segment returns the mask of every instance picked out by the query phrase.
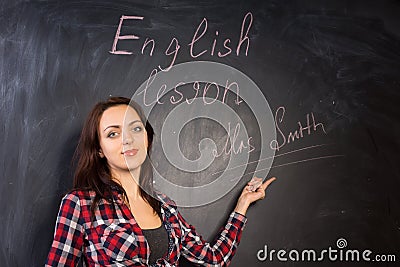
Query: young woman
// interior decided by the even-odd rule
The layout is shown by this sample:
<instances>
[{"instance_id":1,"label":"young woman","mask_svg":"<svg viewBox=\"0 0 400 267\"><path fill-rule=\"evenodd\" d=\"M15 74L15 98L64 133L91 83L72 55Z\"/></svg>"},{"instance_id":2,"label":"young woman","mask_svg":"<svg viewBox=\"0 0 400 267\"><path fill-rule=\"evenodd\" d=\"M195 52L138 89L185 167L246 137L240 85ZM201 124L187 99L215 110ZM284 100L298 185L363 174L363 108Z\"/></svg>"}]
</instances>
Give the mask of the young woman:
<instances>
[{"instance_id":1,"label":"young woman","mask_svg":"<svg viewBox=\"0 0 400 267\"><path fill-rule=\"evenodd\" d=\"M78 163L74 179L74 189L63 198L57 218L54 238L45 266L76 266L82 256L87 266L178 266L180 257L184 256L190 261L207 266L228 266L240 241L241 234L246 221L245 213L251 203L264 198L266 188L275 178L270 179L263 184L259 178L252 179L243 190L225 226L218 236L214 244L205 242L192 226L186 222L177 209L175 203L164 195L153 190L152 185L152 168L149 157L154 131L146 119L140 106L123 97L111 97L107 101L98 103L90 113L83 128L77 149Z\"/></svg>"}]
</instances>

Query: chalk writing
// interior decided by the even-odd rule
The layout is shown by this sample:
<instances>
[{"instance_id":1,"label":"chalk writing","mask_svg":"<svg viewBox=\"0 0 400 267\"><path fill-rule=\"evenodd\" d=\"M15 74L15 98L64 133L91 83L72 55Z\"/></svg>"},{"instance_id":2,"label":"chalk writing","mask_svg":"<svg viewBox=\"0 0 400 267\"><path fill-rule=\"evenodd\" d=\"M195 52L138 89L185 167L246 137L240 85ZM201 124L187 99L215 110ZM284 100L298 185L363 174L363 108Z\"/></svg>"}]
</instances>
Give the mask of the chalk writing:
<instances>
[{"instance_id":1,"label":"chalk writing","mask_svg":"<svg viewBox=\"0 0 400 267\"><path fill-rule=\"evenodd\" d=\"M234 47L238 57L244 49L244 55L247 56L249 51L250 43L249 33L253 23L253 16L251 12L248 12L243 18L239 37L236 45L231 45L232 42L230 38L223 39L223 41L219 40L219 32L217 29L209 49L199 48L199 42L204 39L208 31L208 22L207 18L203 18L194 33L189 44L188 44L190 56L194 59L199 57L207 53L212 56L217 55L220 59L231 54ZM124 40L137 40L141 39L140 36L134 35L121 35L121 30L125 20L143 20L145 17L137 16L128 16L122 15L116 32L111 50L109 51L111 54L122 55L131 55L135 52L123 50L118 50L117 46L119 41ZM181 47L179 41L176 37L172 37L167 48L165 49L164 54L167 56L171 56L171 60L167 67L157 66L162 71L168 71L174 65ZM142 45L140 52L143 56L147 48L149 56L152 56L157 43L153 38L146 37ZM218 45L216 45L221 42L223 47L221 49L217 49Z\"/></svg>"},{"instance_id":2,"label":"chalk writing","mask_svg":"<svg viewBox=\"0 0 400 267\"><path fill-rule=\"evenodd\" d=\"M326 135L326 132L323 123L320 122L316 123L314 115L312 112L306 115L306 122L305 127L299 120L297 123L299 128L292 132L292 131L288 134L284 134L280 126L283 122L285 114L285 107L281 106L276 110L275 117L275 125L276 129L280 136L282 140L280 142L276 139L272 140L270 144L271 149L277 150L277 151L287 144L303 138L305 134L309 135L313 132L317 131L319 127ZM310 115L311 117L311 123L310 120Z\"/></svg>"},{"instance_id":3,"label":"chalk writing","mask_svg":"<svg viewBox=\"0 0 400 267\"><path fill-rule=\"evenodd\" d=\"M110 53L115 54L122 54L129 55L133 53L128 51L122 50L118 50L117 52L117 44L118 40L123 40L132 39L134 40L139 39L139 36L133 35L127 35L121 36L120 33L122 24L124 20L130 19L139 20L143 20L144 17L136 16L126 16L122 15L120 19L119 25L115 36L112 48L110 52Z\"/></svg>"},{"instance_id":4,"label":"chalk writing","mask_svg":"<svg viewBox=\"0 0 400 267\"><path fill-rule=\"evenodd\" d=\"M226 155L243 153L242 152L246 149L248 154L255 150L255 148L251 143L252 137L248 137L247 141L244 142L243 140L237 140L240 132L240 125L238 122L235 127L235 128L232 133L231 130L231 126L229 121L228 126L228 132L226 138L225 144L223 148L219 154L217 150L212 151L214 157L219 157L224 154Z\"/></svg>"},{"instance_id":5,"label":"chalk writing","mask_svg":"<svg viewBox=\"0 0 400 267\"><path fill-rule=\"evenodd\" d=\"M226 82L222 90L221 88L222 86L215 82L204 82L202 87L200 81L194 81L191 90L182 91L179 87L185 84L183 82L179 82L171 87L169 88L175 88L172 90L173 94L169 99L169 102L174 105L181 103L182 101L186 101L187 104L192 104L195 99L200 97L204 104L204 105L208 105L213 104L216 100L220 99L222 103L226 104L228 100L227 94L228 90L234 91L236 95L236 99L234 101L235 104L238 105L243 102L239 97L240 89L238 82L226 80ZM142 91L138 92L138 95L143 95L143 105L148 106L155 104L164 104L161 99L168 87L166 83L162 84L158 90L155 99L149 99L148 94L151 89L151 85L155 78L157 73L157 69L153 69L151 73L149 78L147 79L146 84ZM213 90L215 96L210 98ZM184 93L189 94L186 98Z\"/></svg>"}]
</instances>

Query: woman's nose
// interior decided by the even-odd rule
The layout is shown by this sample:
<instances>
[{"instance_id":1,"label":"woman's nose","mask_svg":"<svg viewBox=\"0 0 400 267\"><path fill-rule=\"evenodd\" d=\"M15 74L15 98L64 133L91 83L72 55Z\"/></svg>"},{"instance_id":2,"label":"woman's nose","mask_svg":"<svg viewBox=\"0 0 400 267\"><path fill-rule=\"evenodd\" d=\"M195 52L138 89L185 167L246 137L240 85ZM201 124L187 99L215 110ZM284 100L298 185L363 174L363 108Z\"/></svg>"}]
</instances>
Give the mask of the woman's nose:
<instances>
[{"instance_id":1,"label":"woman's nose","mask_svg":"<svg viewBox=\"0 0 400 267\"><path fill-rule=\"evenodd\" d=\"M128 131L124 131L122 135L122 140L123 144L129 144L133 142L134 140L134 138L132 134Z\"/></svg>"}]
</instances>

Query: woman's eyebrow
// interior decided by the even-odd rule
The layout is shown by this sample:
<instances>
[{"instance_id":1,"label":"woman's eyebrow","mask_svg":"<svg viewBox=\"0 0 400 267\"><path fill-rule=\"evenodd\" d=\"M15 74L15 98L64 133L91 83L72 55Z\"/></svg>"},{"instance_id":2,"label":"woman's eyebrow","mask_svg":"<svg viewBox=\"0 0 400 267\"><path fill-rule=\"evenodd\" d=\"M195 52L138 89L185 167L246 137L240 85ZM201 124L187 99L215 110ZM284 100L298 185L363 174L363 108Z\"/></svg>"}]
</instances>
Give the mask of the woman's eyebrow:
<instances>
[{"instance_id":1,"label":"woman's eyebrow","mask_svg":"<svg viewBox=\"0 0 400 267\"><path fill-rule=\"evenodd\" d=\"M109 128L120 128L120 126L118 125L111 125L107 127L102 131L105 131Z\"/></svg>"},{"instance_id":2,"label":"woman's eyebrow","mask_svg":"<svg viewBox=\"0 0 400 267\"><path fill-rule=\"evenodd\" d=\"M105 131L109 128L120 128L120 126L118 125L109 125L111 126L107 126L103 131ZM141 122L141 120L135 120L130 122L129 122L128 126L130 126L135 123L138 122L142 123Z\"/></svg>"},{"instance_id":3,"label":"woman's eyebrow","mask_svg":"<svg viewBox=\"0 0 400 267\"><path fill-rule=\"evenodd\" d=\"M127 125L130 126L135 123L138 122L142 123L141 122L141 120L136 120L132 121Z\"/></svg>"}]
</instances>

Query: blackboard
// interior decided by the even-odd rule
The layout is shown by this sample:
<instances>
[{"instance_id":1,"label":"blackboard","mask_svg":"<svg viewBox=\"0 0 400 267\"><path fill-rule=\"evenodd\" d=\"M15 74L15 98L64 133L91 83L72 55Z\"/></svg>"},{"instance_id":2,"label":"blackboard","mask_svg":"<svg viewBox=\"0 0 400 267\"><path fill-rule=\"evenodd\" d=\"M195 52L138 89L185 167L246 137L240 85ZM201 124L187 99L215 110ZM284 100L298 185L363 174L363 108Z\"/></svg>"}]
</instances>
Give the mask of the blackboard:
<instances>
[{"instance_id":1,"label":"blackboard","mask_svg":"<svg viewBox=\"0 0 400 267\"><path fill-rule=\"evenodd\" d=\"M149 117L156 130L155 144L152 153L155 166L161 174L180 186L192 187L209 184L228 167L244 166L243 175L224 181L215 190L226 190L221 196L199 205L183 204L180 209L185 218L210 242L230 213L243 186L252 176L258 165L264 175L278 177L268 190L266 199L250 207L247 224L240 244L231 266L317 266L372 265L377 263L363 260L350 263L343 259L330 260L327 256L320 262L287 259L289 251L313 249L319 253L324 249L372 251L370 258L380 254L384 266L396 266L392 254L400 262L400 195L399 140L400 124L400 1L393 1L164 1L29 1L3 1L0 5L0 69L1 89L0 116L2 125L0 199L1 223L0 261L2 266L43 266L49 249L60 199L71 188L73 171L71 162L83 122L94 103L111 96L135 97L142 106L144 93L138 94L155 70L165 76L163 81L171 82L171 73L181 66L195 66L201 75L217 66L232 71L231 83L241 75L250 82L236 94L234 90L226 92L225 105L243 121L233 150L224 147L238 125L224 110L212 108L217 95L216 86L205 79L179 86L184 98L178 103L173 103L180 95L173 91L157 98L158 89L146 91L149 102L158 100ZM189 161L198 159L202 148L213 150L213 140L220 156L201 172L181 172L163 153L161 129L169 114L183 102L175 122L191 117L181 128L175 145ZM266 250L287 250L286 261L277 259L262 259ZM197 93L203 103L196 107L187 103ZM223 101L223 85L215 103ZM234 161L237 155L244 155L245 164L241 161ZM258 119L254 112L255 108L264 111ZM115 39L118 29L125 38ZM204 94L209 98L201 99L208 82L208 91ZM217 73L223 84L226 77ZM221 123L214 122L213 116L220 118ZM263 148L270 153L261 157ZM182 261L181 266L191 266L188 262ZM246 103L244 96L254 97ZM263 124L268 134L262 134ZM244 127L248 132L243 140Z\"/></svg>"}]
</instances>

